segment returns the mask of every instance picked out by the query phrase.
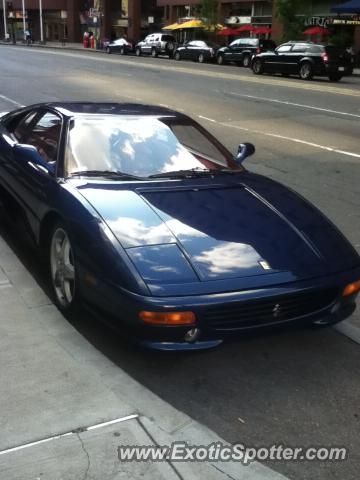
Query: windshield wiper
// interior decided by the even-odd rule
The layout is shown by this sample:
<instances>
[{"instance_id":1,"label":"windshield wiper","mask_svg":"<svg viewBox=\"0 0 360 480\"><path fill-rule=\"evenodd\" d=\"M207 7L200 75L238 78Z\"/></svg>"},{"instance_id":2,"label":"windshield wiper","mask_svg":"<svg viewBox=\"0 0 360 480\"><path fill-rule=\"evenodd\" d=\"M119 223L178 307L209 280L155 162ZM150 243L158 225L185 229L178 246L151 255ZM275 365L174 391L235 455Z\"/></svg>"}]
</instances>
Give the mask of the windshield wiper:
<instances>
[{"instance_id":1,"label":"windshield wiper","mask_svg":"<svg viewBox=\"0 0 360 480\"><path fill-rule=\"evenodd\" d=\"M133 175L123 172L119 171L107 170L84 170L82 171L77 171L70 174L70 176L78 176L101 177L107 177L123 179L136 180L144 180L144 178Z\"/></svg>"},{"instance_id":2,"label":"windshield wiper","mask_svg":"<svg viewBox=\"0 0 360 480\"><path fill-rule=\"evenodd\" d=\"M228 174L239 173L239 170L222 169L218 170L212 169L204 169L195 168L191 169L166 172L151 175L147 178L163 178L161 177L170 178L186 178L206 176L214 176L224 174Z\"/></svg>"}]
</instances>

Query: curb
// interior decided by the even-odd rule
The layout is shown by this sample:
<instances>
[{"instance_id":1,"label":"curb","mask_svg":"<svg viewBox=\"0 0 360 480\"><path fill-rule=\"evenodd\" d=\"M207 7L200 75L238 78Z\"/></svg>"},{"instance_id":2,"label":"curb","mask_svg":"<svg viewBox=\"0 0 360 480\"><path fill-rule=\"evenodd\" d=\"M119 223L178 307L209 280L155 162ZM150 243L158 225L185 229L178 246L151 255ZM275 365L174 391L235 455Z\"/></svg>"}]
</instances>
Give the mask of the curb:
<instances>
[{"instance_id":1,"label":"curb","mask_svg":"<svg viewBox=\"0 0 360 480\"><path fill-rule=\"evenodd\" d=\"M80 44L78 47L74 46L61 45L41 44L37 44L27 45L20 43L15 44L6 42L0 42L0 45L13 46L28 48L44 48L62 50L75 51L88 52L92 54L97 53L105 54L107 52L103 49L101 50L97 49L83 48ZM360 68L356 68L357 71L352 73L351 77L360 77ZM128 56L136 57L136 54L128 54Z\"/></svg>"}]
</instances>

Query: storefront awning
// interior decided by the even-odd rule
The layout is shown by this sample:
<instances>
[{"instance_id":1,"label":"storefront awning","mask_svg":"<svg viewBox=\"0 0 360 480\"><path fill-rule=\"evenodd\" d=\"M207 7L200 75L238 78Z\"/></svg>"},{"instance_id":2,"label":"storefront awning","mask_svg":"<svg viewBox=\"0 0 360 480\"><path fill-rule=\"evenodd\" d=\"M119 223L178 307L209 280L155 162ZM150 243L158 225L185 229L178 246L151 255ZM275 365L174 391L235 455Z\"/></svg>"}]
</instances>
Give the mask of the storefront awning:
<instances>
[{"instance_id":1,"label":"storefront awning","mask_svg":"<svg viewBox=\"0 0 360 480\"><path fill-rule=\"evenodd\" d=\"M351 0L344 3L333 6L331 9L332 12L341 13L353 13L355 14L360 13L360 0Z\"/></svg>"}]
</instances>

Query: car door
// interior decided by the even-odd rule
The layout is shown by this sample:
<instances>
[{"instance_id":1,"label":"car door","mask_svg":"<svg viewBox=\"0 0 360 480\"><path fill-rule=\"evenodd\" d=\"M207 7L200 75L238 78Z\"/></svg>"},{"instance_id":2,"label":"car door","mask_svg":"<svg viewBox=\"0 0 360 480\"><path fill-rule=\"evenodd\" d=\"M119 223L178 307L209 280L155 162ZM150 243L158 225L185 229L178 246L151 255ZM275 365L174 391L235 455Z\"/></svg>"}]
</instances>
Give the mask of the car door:
<instances>
[{"instance_id":1,"label":"car door","mask_svg":"<svg viewBox=\"0 0 360 480\"><path fill-rule=\"evenodd\" d=\"M145 38L144 42L144 46L143 44L142 49L143 53L150 53L154 42L154 35L149 35Z\"/></svg>"},{"instance_id":2,"label":"car door","mask_svg":"<svg viewBox=\"0 0 360 480\"><path fill-rule=\"evenodd\" d=\"M242 39L238 39L234 41L227 47L227 49L224 53L224 57L227 62L236 61L237 55L238 53L241 40Z\"/></svg>"},{"instance_id":3,"label":"car door","mask_svg":"<svg viewBox=\"0 0 360 480\"><path fill-rule=\"evenodd\" d=\"M304 57L308 44L302 43L296 43L298 44L294 44L291 50L287 55L287 61L288 71L287 73L297 74L299 71L299 67L301 59Z\"/></svg>"},{"instance_id":4,"label":"car door","mask_svg":"<svg viewBox=\"0 0 360 480\"><path fill-rule=\"evenodd\" d=\"M10 158L6 168L6 175L12 186L16 198L23 209L34 232L37 228L39 220L50 201L53 191L58 188L56 180L56 169L59 158L59 149L63 132L63 120L56 112L44 109L31 111L23 121L9 132L14 141ZM29 149L20 145L28 145L34 149L29 153Z\"/></svg>"},{"instance_id":5,"label":"car door","mask_svg":"<svg viewBox=\"0 0 360 480\"><path fill-rule=\"evenodd\" d=\"M262 58L266 59L266 70L270 72L279 73L286 73L284 74L290 73L288 61L288 57L290 53L292 46L291 44L280 45L275 51L274 54L268 53Z\"/></svg>"},{"instance_id":6,"label":"car door","mask_svg":"<svg viewBox=\"0 0 360 480\"><path fill-rule=\"evenodd\" d=\"M184 45L184 49L181 53L182 57L186 59L194 59L195 55L195 53L193 53L197 51L197 42L195 41L191 41Z\"/></svg>"}]
</instances>

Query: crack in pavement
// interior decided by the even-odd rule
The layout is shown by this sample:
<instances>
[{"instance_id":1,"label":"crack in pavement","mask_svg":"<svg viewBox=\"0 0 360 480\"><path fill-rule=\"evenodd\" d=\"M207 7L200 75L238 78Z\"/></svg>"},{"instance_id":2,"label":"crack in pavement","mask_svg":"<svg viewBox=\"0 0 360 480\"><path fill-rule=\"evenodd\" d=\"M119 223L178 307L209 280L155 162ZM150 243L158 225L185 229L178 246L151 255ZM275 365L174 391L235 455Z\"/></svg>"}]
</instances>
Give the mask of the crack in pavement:
<instances>
[{"instance_id":1,"label":"crack in pavement","mask_svg":"<svg viewBox=\"0 0 360 480\"><path fill-rule=\"evenodd\" d=\"M81 446L81 447L87 458L87 465L86 470L82 479L82 480L86 480L87 479L91 464L90 459L89 453L87 451L85 447L84 441L81 439L80 434L81 433L75 432L78 439L79 439Z\"/></svg>"}]
</instances>

